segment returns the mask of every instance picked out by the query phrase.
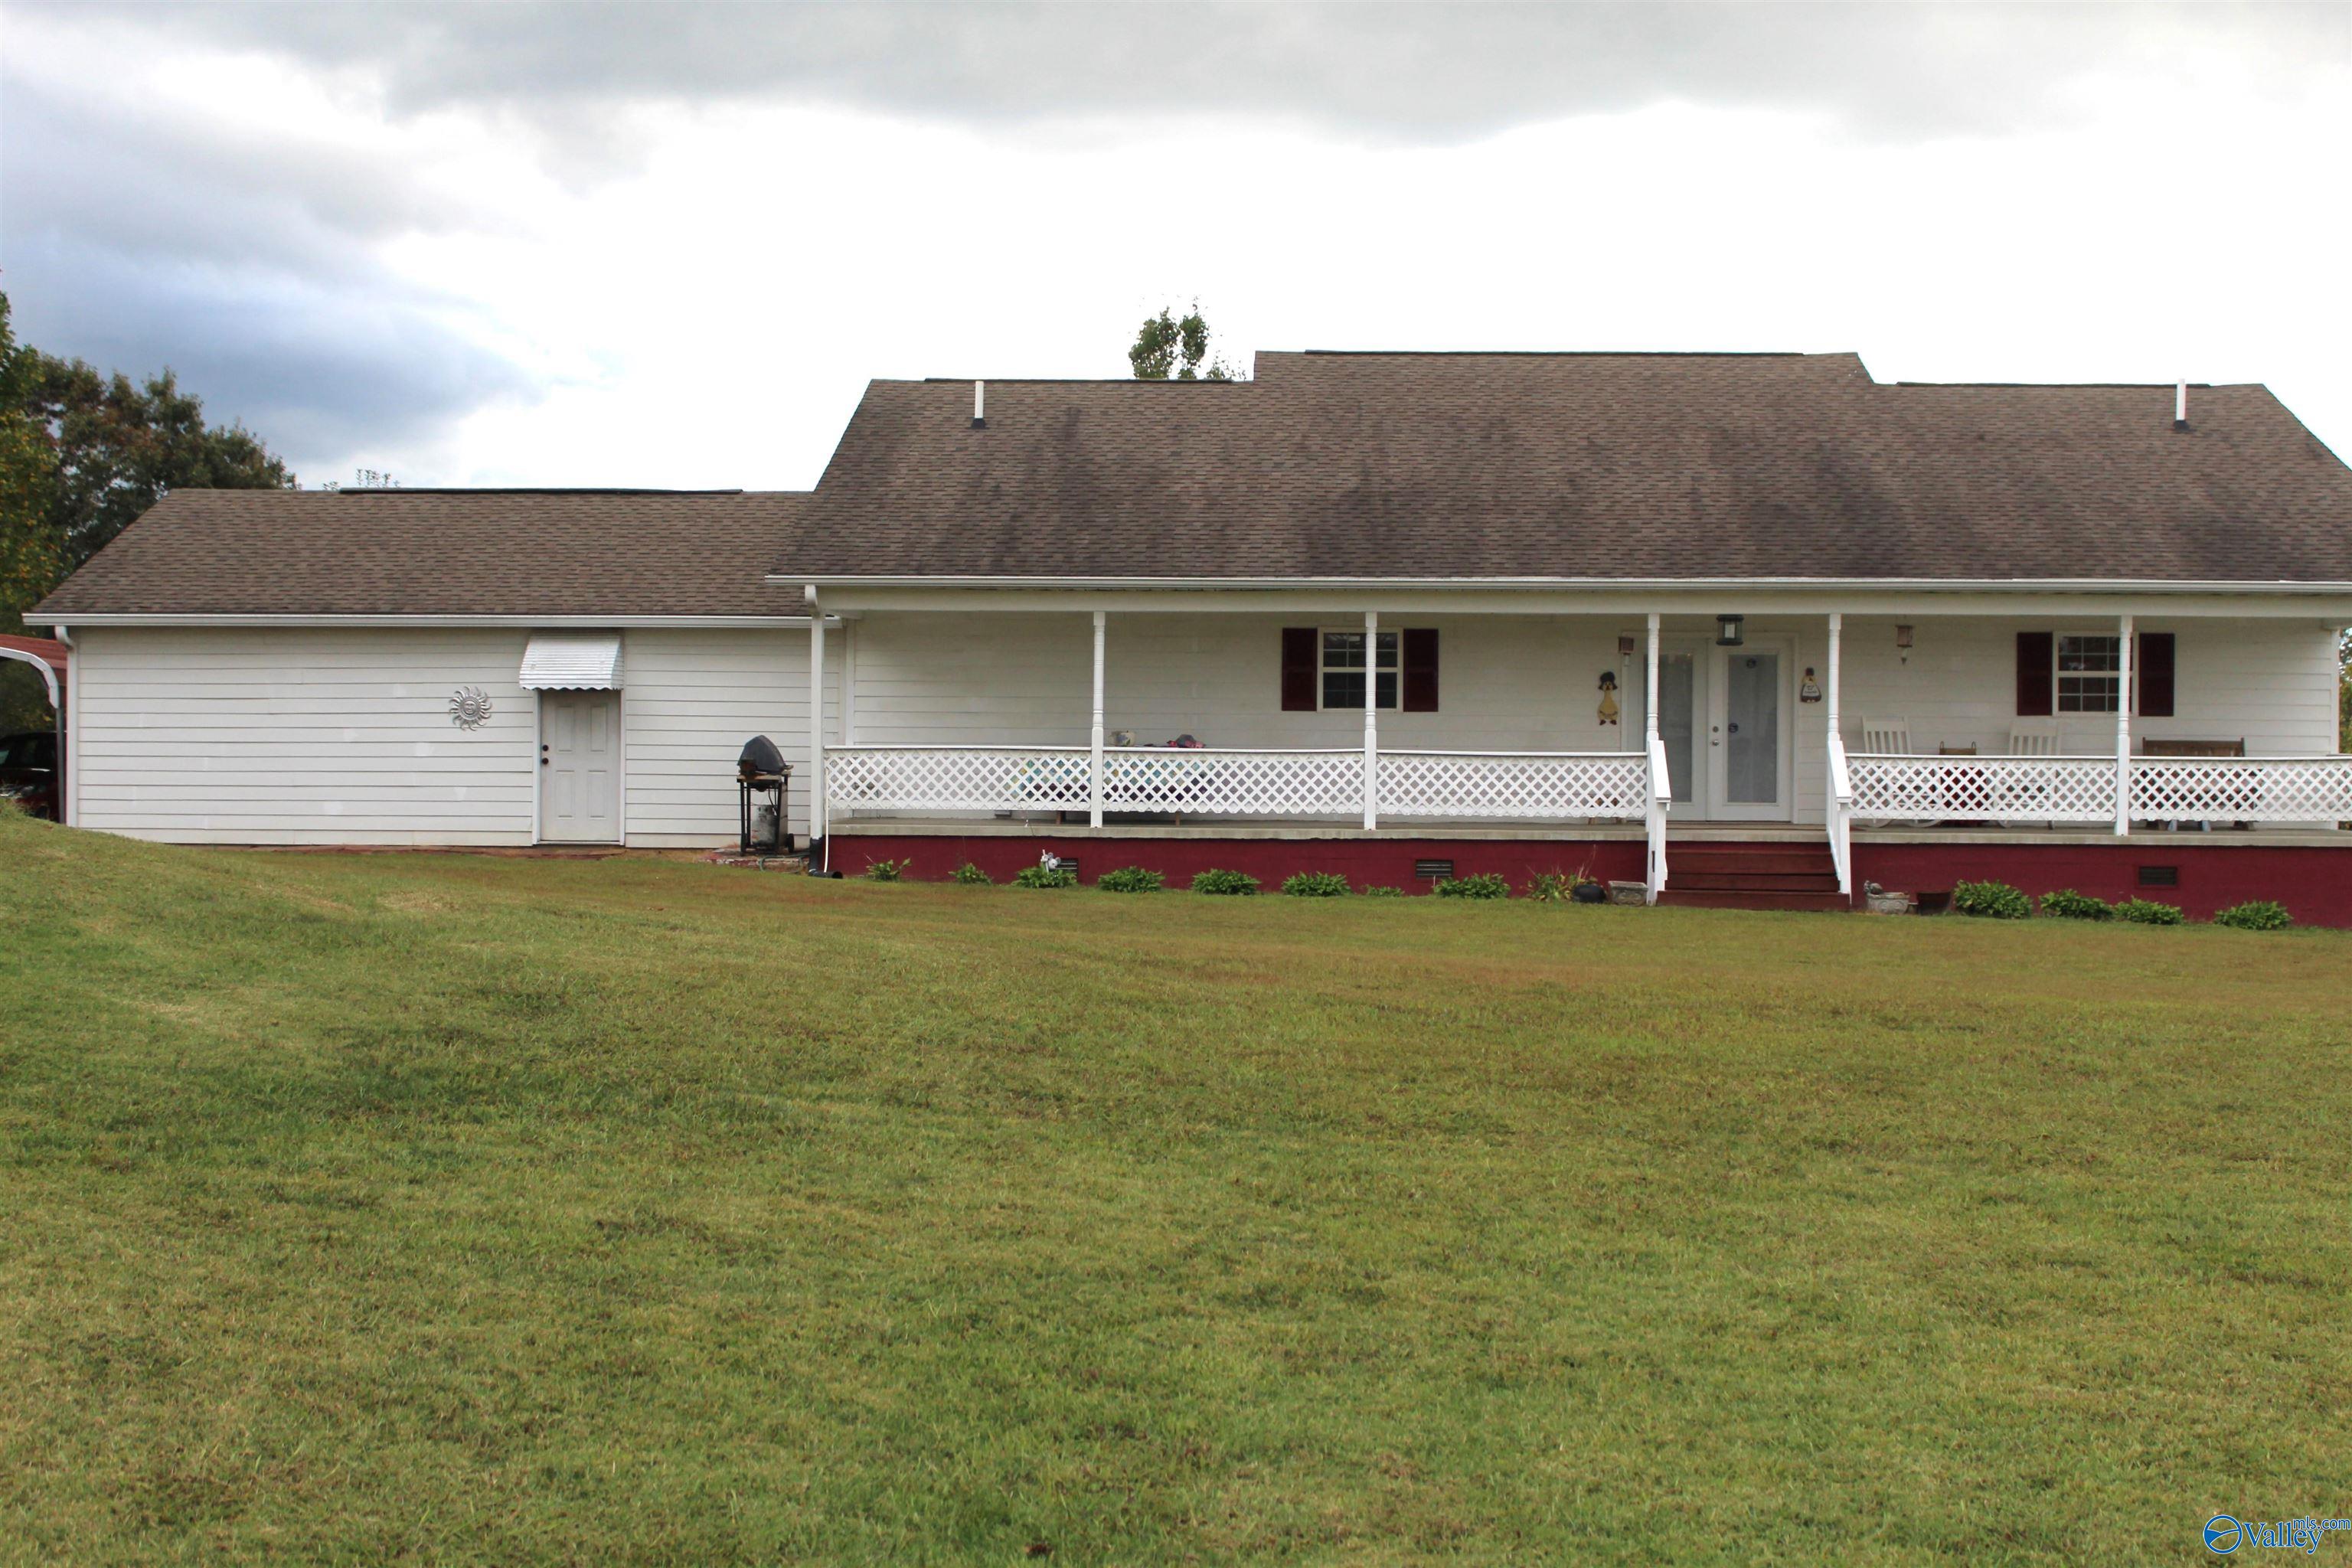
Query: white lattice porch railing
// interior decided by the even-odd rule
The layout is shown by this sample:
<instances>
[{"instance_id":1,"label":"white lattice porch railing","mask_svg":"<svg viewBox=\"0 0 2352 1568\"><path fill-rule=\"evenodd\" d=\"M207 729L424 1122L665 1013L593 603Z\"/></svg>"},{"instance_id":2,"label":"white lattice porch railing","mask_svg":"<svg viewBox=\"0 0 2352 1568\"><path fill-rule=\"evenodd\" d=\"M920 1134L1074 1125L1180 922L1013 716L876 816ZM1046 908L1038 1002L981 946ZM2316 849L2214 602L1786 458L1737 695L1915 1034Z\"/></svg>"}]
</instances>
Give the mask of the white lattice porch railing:
<instances>
[{"instance_id":1,"label":"white lattice porch railing","mask_svg":"<svg viewBox=\"0 0 2352 1568\"><path fill-rule=\"evenodd\" d=\"M829 810L1004 811L1086 809L1088 804L1090 757L1085 747L864 746L826 747L826 790Z\"/></svg>"},{"instance_id":2,"label":"white lattice porch railing","mask_svg":"<svg viewBox=\"0 0 2352 1568\"><path fill-rule=\"evenodd\" d=\"M1643 820L1652 808L1651 763L1642 753L1482 752L1399 751L1378 754L1377 810L1382 818L1543 821ZM1363 811L1364 753L1358 750L1105 748L1101 805L1106 813L1265 818L1354 818ZM829 811L1080 812L1089 809L1090 753L1086 748L858 745L826 747Z\"/></svg>"},{"instance_id":3,"label":"white lattice porch railing","mask_svg":"<svg viewBox=\"0 0 2352 1568\"><path fill-rule=\"evenodd\" d=\"M2131 764L2131 816L2134 821L2277 822L2333 823L2352 819L2352 755L2280 758L2133 758Z\"/></svg>"},{"instance_id":4,"label":"white lattice porch railing","mask_svg":"<svg viewBox=\"0 0 2352 1568\"><path fill-rule=\"evenodd\" d=\"M1860 821L2037 823L2114 821L2117 764L2114 757L1964 756L1854 754L1846 759L1852 791L1851 816Z\"/></svg>"},{"instance_id":5,"label":"white lattice porch railing","mask_svg":"<svg viewBox=\"0 0 2352 1568\"><path fill-rule=\"evenodd\" d=\"M1382 750L1378 758L1379 812L1384 817L1542 821L1643 818L1648 809L1648 760L1641 753L1481 752Z\"/></svg>"},{"instance_id":6,"label":"white lattice porch railing","mask_svg":"<svg viewBox=\"0 0 2352 1568\"><path fill-rule=\"evenodd\" d=\"M1347 817L1362 809L1363 755L1357 750L1265 751L1213 748L1106 748L1104 754L1104 809L1108 812L1192 816Z\"/></svg>"}]
</instances>

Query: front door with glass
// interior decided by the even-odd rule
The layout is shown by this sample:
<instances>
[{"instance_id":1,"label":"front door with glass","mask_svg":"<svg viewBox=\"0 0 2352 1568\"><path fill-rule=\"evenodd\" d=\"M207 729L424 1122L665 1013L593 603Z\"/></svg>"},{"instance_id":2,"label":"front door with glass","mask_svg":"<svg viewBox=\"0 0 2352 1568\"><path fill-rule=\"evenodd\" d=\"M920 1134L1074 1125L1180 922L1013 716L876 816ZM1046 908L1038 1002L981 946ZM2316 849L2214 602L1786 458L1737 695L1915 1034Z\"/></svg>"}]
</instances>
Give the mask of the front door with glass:
<instances>
[{"instance_id":1,"label":"front door with glass","mask_svg":"<svg viewBox=\"0 0 2352 1568\"><path fill-rule=\"evenodd\" d=\"M1726 820L1788 820L1790 772L1790 711L1785 689L1790 658L1787 647L1759 637L1742 647L1712 648L1708 741L1709 816Z\"/></svg>"}]
</instances>

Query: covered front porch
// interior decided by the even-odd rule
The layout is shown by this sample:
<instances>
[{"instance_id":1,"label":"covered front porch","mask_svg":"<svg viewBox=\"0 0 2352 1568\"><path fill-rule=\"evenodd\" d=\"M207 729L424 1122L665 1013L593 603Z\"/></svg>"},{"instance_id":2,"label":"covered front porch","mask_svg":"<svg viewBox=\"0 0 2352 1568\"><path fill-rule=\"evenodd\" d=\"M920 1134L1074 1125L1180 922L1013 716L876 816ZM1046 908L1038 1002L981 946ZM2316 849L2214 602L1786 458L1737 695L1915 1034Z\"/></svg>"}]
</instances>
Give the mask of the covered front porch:
<instances>
[{"instance_id":1,"label":"covered front porch","mask_svg":"<svg viewBox=\"0 0 2352 1568\"><path fill-rule=\"evenodd\" d=\"M2314 614L2248 613L2244 603L2136 618L2013 598L1864 607L1591 604L1532 614L1518 604L1388 600L1373 610L1202 608L1168 595L1153 605L1076 608L1070 596L1033 595L1019 605L850 605L812 645L838 701L810 762L820 833L896 836L1369 838L1611 844L1638 839L1648 896L1668 885L1673 845L1700 831L1807 839L1833 852L1842 890L1855 889L1854 837L1967 830L2010 838L2092 830L2129 837L2176 830L2332 835L2352 814L2352 760L2334 752L2335 629Z\"/></svg>"}]
</instances>

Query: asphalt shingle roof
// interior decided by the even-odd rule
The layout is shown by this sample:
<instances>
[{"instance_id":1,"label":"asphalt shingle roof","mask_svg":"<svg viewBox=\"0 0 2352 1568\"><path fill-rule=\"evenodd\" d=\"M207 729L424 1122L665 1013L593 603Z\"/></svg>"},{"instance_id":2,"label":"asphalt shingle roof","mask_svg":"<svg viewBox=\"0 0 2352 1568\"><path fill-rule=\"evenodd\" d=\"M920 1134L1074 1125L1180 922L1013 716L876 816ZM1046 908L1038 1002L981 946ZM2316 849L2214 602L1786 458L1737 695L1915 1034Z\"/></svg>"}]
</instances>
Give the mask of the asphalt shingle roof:
<instances>
[{"instance_id":1,"label":"asphalt shingle roof","mask_svg":"<svg viewBox=\"0 0 2352 1568\"><path fill-rule=\"evenodd\" d=\"M2189 431L2175 431L2171 386L1879 384L1854 355L1261 353L1252 383L991 382L985 429L971 427L969 382L872 382L814 492L179 491L153 509L27 616L34 625L90 614L600 616L804 615L801 582L851 577L1209 579L2098 581L2352 584L2352 473L2261 385L2192 386Z\"/></svg>"},{"instance_id":2,"label":"asphalt shingle roof","mask_svg":"<svg viewBox=\"0 0 2352 1568\"><path fill-rule=\"evenodd\" d=\"M2352 583L2352 473L2260 385L2192 387L2188 432L2174 431L2172 386L1878 384L1853 355L1266 354L1251 384L991 382L984 430L971 427L969 383L877 381L869 385L778 569L798 577L1419 578L2282 581Z\"/></svg>"},{"instance_id":3,"label":"asphalt shingle roof","mask_svg":"<svg viewBox=\"0 0 2352 1568\"><path fill-rule=\"evenodd\" d=\"M375 490L342 492L188 489L171 493L29 613L31 625L88 614L602 616L761 616L805 615L800 591L764 583L765 569L785 544L806 500L805 492L755 493Z\"/></svg>"}]
</instances>

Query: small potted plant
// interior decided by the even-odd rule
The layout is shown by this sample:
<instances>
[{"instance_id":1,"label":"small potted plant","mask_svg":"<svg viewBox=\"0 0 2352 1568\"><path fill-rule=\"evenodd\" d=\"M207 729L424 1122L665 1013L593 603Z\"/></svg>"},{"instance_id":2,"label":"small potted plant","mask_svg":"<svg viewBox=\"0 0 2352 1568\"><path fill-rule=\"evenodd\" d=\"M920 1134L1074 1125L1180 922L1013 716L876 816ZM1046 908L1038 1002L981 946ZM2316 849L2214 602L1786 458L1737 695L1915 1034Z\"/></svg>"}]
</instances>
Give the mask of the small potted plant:
<instances>
[{"instance_id":1,"label":"small potted plant","mask_svg":"<svg viewBox=\"0 0 2352 1568\"><path fill-rule=\"evenodd\" d=\"M1601 904L1608 901L1609 891L1606 884L1593 876L1589 860L1578 868L1572 878L1570 895L1572 901L1584 904Z\"/></svg>"}]
</instances>

